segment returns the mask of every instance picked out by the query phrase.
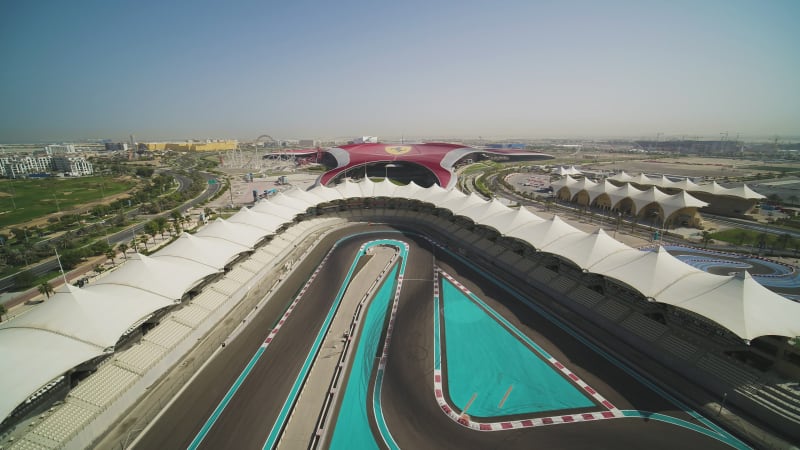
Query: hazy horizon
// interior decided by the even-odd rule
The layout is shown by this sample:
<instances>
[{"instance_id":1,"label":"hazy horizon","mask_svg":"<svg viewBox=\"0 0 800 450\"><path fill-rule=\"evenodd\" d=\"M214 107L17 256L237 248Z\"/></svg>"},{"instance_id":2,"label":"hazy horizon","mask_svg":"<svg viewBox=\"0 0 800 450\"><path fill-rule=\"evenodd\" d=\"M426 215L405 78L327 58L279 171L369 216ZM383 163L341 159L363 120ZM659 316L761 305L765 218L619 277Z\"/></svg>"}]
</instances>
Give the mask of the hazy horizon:
<instances>
[{"instance_id":1,"label":"hazy horizon","mask_svg":"<svg viewBox=\"0 0 800 450\"><path fill-rule=\"evenodd\" d=\"M719 139L723 133L749 141L800 137L800 90L796 81L800 70L800 28L796 27L800 3L793 1L752 2L711 0L658 2L447 2L290 2L278 4L257 1L219 2L15 2L0 3L0 52L4 68L0 73L0 143L75 141L88 138L126 140L131 133L139 140L206 138L252 139L264 133L282 139L326 139L372 135L386 138L535 139L550 138Z\"/></svg>"}]
</instances>

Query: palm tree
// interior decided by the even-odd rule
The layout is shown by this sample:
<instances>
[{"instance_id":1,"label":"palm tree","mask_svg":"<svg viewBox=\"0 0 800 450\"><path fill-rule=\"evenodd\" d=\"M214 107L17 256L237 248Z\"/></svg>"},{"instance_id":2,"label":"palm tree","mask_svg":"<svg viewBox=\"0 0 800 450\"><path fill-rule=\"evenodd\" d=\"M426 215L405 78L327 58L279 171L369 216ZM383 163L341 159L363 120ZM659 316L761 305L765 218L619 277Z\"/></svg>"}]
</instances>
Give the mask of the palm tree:
<instances>
[{"instance_id":1,"label":"palm tree","mask_svg":"<svg viewBox=\"0 0 800 450\"><path fill-rule=\"evenodd\" d=\"M2 317L8 312L3 304L0 304L0 322L2 322Z\"/></svg>"},{"instance_id":2,"label":"palm tree","mask_svg":"<svg viewBox=\"0 0 800 450\"><path fill-rule=\"evenodd\" d=\"M50 295L54 293L54 290L52 286L47 282L43 282L38 286L38 290L40 294L45 295L49 300Z\"/></svg>"},{"instance_id":3,"label":"palm tree","mask_svg":"<svg viewBox=\"0 0 800 450\"><path fill-rule=\"evenodd\" d=\"M123 242L118 245L118 249L122 252L124 258L127 259L127 255L126 253L129 248L129 246L125 243Z\"/></svg>"},{"instance_id":4,"label":"palm tree","mask_svg":"<svg viewBox=\"0 0 800 450\"><path fill-rule=\"evenodd\" d=\"M108 259L110 259L112 263L112 268L115 264L115 262L114 260L116 253L116 252L113 248L109 248L106 252L105 255L106 255Z\"/></svg>"},{"instance_id":5,"label":"palm tree","mask_svg":"<svg viewBox=\"0 0 800 450\"><path fill-rule=\"evenodd\" d=\"M146 253L148 250L147 243L150 237L150 235L146 233L144 233L141 237L140 235L139 241L142 245L143 243Z\"/></svg>"},{"instance_id":6,"label":"palm tree","mask_svg":"<svg viewBox=\"0 0 800 450\"><path fill-rule=\"evenodd\" d=\"M713 241L712 236L712 234L710 230L704 230L702 231L701 240L704 244L704 248L707 248L708 244Z\"/></svg>"},{"instance_id":7,"label":"palm tree","mask_svg":"<svg viewBox=\"0 0 800 450\"><path fill-rule=\"evenodd\" d=\"M164 236L164 233L167 227L167 219L164 217L159 217L155 219L156 230L157 229L163 240Z\"/></svg>"}]
</instances>

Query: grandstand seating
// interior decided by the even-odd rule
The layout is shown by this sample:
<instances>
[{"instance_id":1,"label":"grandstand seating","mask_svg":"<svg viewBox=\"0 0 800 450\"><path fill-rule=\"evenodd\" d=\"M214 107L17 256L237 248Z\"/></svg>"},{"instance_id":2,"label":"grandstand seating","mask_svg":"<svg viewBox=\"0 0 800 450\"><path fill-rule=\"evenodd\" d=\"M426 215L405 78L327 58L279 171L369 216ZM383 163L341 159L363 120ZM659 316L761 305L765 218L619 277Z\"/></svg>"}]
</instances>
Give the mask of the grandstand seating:
<instances>
[{"instance_id":1,"label":"grandstand seating","mask_svg":"<svg viewBox=\"0 0 800 450\"><path fill-rule=\"evenodd\" d=\"M146 341L143 341L115 355L114 364L124 369L134 372L139 375L142 375L165 355L166 350L162 347Z\"/></svg>"},{"instance_id":2,"label":"grandstand seating","mask_svg":"<svg viewBox=\"0 0 800 450\"><path fill-rule=\"evenodd\" d=\"M63 443L85 426L85 424L97 413L96 409L73 403L68 401L60 407L35 427L32 434L39 436L58 444L45 448L54 448Z\"/></svg>"},{"instance_id":3,"label":"grandstand seating","mask_svg":"<svg viewBox=\"0 0 800 450\"><path fill-rule=\"evenodd\" d=\"M521 273L526 273L532 269L535 265L536 263L527 258L523 258L522 260L517 263L517 270Z\"/></svg>"},{"instance_id":4,"label":"grandstand seating","mask_svg":"<svg viewBox=\"0 0 800 450\"><path fill-rule=\"evenodd\" d=\"M478 249L484 252L488 251L488 249L492 247L494 244L493 242L487 239L481 239L474 244Z\"/></svg>"},{"instance_id":5,"label":"grandstand seating","mask_svg":"<svg viewBox=\"0 0 800 450\"><path fill-rule=\"evenodd\" d=\"M494 244L494 245L488 248L486 252L488 253L488 257L496 257L500 255L502 253L508 250L506 247L496 244Z\"/></svg>"},{"instance_id":6,"label":"grandstand seating","mask_svg":"<svg viewBox=\"0 0 800 450\"><path fill-rule=\"evenodd\" d=\"M247 270L255 274L262 270L266 265L262 262L258 261L254 259L248 259L240 264L239 267Z\"/></svg>"},{"instance_id":7,"label":"grandstand seating","mask_svg":"<svg viewBox=\"0 0 800 450\"><path fill-rule=\"evenodd\" d=\"M244 268L240 266L238 266L227 273L226 272L225 279L229 279L233 280L237 282L241 285L247 282L252 279L255 275L255 273Z\"/></svg>"},{"instance_id":8,"label":"grandstand seating","mask_svg":"<svg viewBox=\"0 0 800 450\"><path fill-rule=\"evenodd\" d=\"M50 444L51 439L47 439L32 432L24 437L25 438L15 441L9 450L48 450L55 446ZM46 440L48 444L44 445L34 441L34 440L38 441L41 439Z\"/></svg>"},{"instance_id":9,"label":"grandstand seating","mask_svg":"<svg viewBox=\"0 0 800 450\"><path fill-rule=\"evenodd\" d=\"M93 376L89 377L70 392L68 398L75 398L83 401L89 404L102 408L109 404L126 390L131 385L135 382L138 377L136 373L113 364L103 364Z\"/></svg>"},{"instance_id":10,"label":"grandstand seating","mask_svg":"<svg viewBox=\"0 0 800 450\"><path fill-rule=\"evenodd\" d=\"M274 261L277 253L271 250L271 244L264 247L253 253L251 257L251 261L255 261L264 264L269 264Z\"/></svg>"},{"instance_id":11,"label":"grandstand seating","mask_svg":"<svg viewBox=\"0 0 800 450\"><path fill-rule=\"evenodd\" d=\"M456 231L455 236L460 239L466 242L472 243L478 239L478 236L477 236L467 229L461 228L460 230Z\"/></svg>"},{"instance_id":12,"label":"grandstand seating","mask_svg":"<svg viewBox=\"0 0 800 450\"><path fill-rule=\"evenodd\" d=\"M209 309L203 307L192 302L193 303L187 305L171 314L172 320L188 326L194 328L207 318L210 312Z\"/></svg>"},{"instance_id":13,"label":"grandstand seating","mask_svg":"<svg viewBox=\"0 0 800 450\"><path fill-rule=\"evenodd\" d=\"M560 276L556 275L548 281L548 286L556 291L561 293L565 293L576 286L576 282L569 278L564 276Z\"/></svg>"},{"instance_id":14,"label":"grandstand seating","mask_svg":"<svg viewBox=\"0 0 800 450\"><path fill-rule=\"evenodd\" d=\"M668 332L668 327L645 316L638 312L634 312L627 317L620 323L623 327L644 338L652 342L656 341L663 335Z\"/></svg>"},{"instance_id":15,"label":"grandstand seating","mask_svg":"<svg viewBox=\"0 0 800 450\"><path fill-rule=\"evenodd\" d=\"M679 337L672 334L668 334L659 341L660 346L670 353L684 360L691 361L698 356L698 347L695 345Z\"/></svg>"},{"instance_id":16,"label":"grandstand seating","mask_svg":"<svg viewBox=\"0 0 800 450\"><path fill-rule=\"evenodd\" d=\"M785 390L780 384L776 385L765 385L760 388L754 396L758 400L763 404L768 405L770 409L791 419L800 422L800 397L794 392Z\"/></svg>"},{"instance_id":17,"label":"grandstand seating","mask_svg":"<svg viewBox=\"0 0 800 450\"><path fill-rule=\"evenodd\" d=\"M548 283L551 279L557 276L557 273L550 270L543 266L538 266L529 273L527 281L531 281L544 284Z\"/></svg>"},{"instance_id":18,"label":"grandstand seating","mask_svg":"<svg viewBox=\"0 0 800 450\"><path fill-rule=\"evenodd\" d=\"M579 286L568 294L568 297L577 302L589 308L594 307L598 303L603 300L604 296L598 292L594 291L583 285L579 285Z\"/></svg>"},{"instance_id":19,"label":"grandstand seating","mask_svg":"<svg viewBox=\"0 0 800 450\"><path fill-rule=\"evenodd\" d=\"M631 311L629 308L612 299L608 299L595 308L600 314L615 322L619 320Z\"/></svg>"},{"instance_id":20,"label":"grandstand seating","mask_svg":"<svg viewBox=\"0 0 800 450\"><path fill-rule=\"evenodd\" d=\"M171 349L177 345L191 330L191 328L169 319L168 320L162 321L160 325L152 330L144 336L143 341L151 342L166 349Z\"/></svg>"},{"instance_id":21,"label":"grandstand seating","mask_svg":"<svg viewBox=\"0 0 800 450\"><path fill-rule=\"evenodd\" d=\"M219 292L209 289L205 289L203 292L192 300L192 305L200 306L211 311L216 309L228 300L228 296Z\"/></svg>"},{"instance_id":22,"label":"grandstand seating","mask_svg":"<svg viewBox=\"0 0 800 450\"><path fill-rule=\"evenodd\" d=\"M758 381L758 376L744 367L740 365L716 355L708 354L699 359L697 363L698 367L710 373L716 377L728 383L734 387L745 388L754 384Z\"/></svg>"},{"instance_id":23,"label":"grandstand seating","mask_svg":"<svg viewBox=\"0 0 800 450\"><path fill-rule=\"evenodd\" d=\"M216 291L229 296L236 292L242 285L242 283L233 279L226 277L213 284L210 288Z\"/></svg>"},{"instance_id":24,"label":"grandstand seating","mask_svg":"<svg viewBox=\"0 0 800 450\"><path fill-rule=\"evenodd\" d=\"M516 253L509 251L504 253L499 256L498 260L510 266L516 267L517 263L524 258Z\"/></svg>"}]
</instances>

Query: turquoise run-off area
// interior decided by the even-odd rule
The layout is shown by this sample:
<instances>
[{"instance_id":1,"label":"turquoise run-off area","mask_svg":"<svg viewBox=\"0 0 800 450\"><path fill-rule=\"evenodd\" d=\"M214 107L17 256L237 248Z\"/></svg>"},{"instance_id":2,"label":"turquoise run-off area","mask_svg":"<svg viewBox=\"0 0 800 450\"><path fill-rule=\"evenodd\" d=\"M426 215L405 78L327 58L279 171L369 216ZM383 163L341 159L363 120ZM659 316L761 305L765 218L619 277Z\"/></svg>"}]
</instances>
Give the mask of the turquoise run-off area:
<instances>
[{"instance_id":1,"label":"turquoise run-off area","mask_svg":"<svg viewBox=\"0 0 800 450\"><path fill-rule=\"evenodd\" d=\"M372 399L368 389L376 354L379 346L384 322L390 302L393 296L397 270L396 266L387 277L369 305L363 324L363 328L358 338L358 347L352 361L352 366L338 416L335 421L336 425L329 449L333 450L368 449L379 449L370 426L366 407Z\"/></svg>"},{"instance_id":2,"label":"turquoise run-off area","mask_svg":"<svg viewBox=\"0 0 800 450\"><path fill-rule=\"evenodd\" d=\"M450 282L442 280L442 296L444 307L445 352L447 389L453 404L462 411L469 405L467 412L471 417L487 418L519 414L529 414L589 407L595 405L580 389L560 375L550 363L544 360Z\"/></svg>"}]
</instances>

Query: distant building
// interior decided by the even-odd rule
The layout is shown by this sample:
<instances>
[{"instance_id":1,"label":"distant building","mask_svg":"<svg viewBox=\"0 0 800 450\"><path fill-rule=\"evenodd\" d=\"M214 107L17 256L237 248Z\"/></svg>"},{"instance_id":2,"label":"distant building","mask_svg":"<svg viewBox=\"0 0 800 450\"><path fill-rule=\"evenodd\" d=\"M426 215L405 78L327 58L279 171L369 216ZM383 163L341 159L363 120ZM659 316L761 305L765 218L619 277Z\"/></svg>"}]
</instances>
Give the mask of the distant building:
<instances>
[{"instance_id":1,"label":"distant building","mask_svg":"<svg viewBox=\"0 0 800 450\"><path fill-rule=\"evenodd\" d=\"M350 143L355 144L376 143L378 143L378 137L374 136L364 136L356 138Z\"/></svg>"},{"instance_id":2,"label":"distant building","mask_svg":"<svg viewBox=\"0 0 800 450\"><path fill-rule=\"evenodd\" d=\"M45 147L45 150L48 155L65 154L72 154L76 153L75 145L71 144L66 144L62 145L49 145Z\"/></svg>"},{"instance_id":3,"label":"distant building","mask_svg":"<svg viewBox=\"0 0 800 450\"><path fill-rule=\"evenodd\" d=\"M118 142L108 142L106 143L105 144L105 150L108 151L126 151L130 148L128 143Z\"/></svg>"},{"instance_id":4,"label":"distant building","mask_svg":"<svg viewBox=\"0 0 800 450\"><path fill-rule=\"evenodd\" d=\"M54 170L58 172L62 172L66 175L71 176L78 176L93 175L93 165L83 157L63 156L52 156L52 165Z\"/></svg>"},{"instance_id":5,"label":"distant building","mask_svg":"<svg viewBox=\"0 0 800 450\"><path fill-rule=\"evenodd\" d=\"M25 156L13 155L0 158L0 173L3 177L10 178L21 178L33 174L37 174L48 173L52 171L52 160L51 156Z\"/></svg>"},{"instance_id":6,"label":"distant building","mask_svg":"<svg viewBox=\"0 0 800 450\"><path fill-rule=\"evenodd\" d=\"M200 152L207 151L220 151L237 149L238 140L207 140L205 141L166 142L150 142L145 144L149 151L172 151L185 152L196 151Z\"/></svg>"},{"instance_id":7,"label":"distant building","mask_svg":"<svg viewBox=\"0 0 800 450\"><path fill-rule=\"evenodd\" d=\"M62 172L69 176L84 176L93 174L93 165L82 156L75 156L67 154L58 154L53 156L49 155L33 156L12 155L0 157L0 175L6 178L23 178L34 175L48 174L52 172Z\"/></svg>"},{"instance_id":8,"label":"distant building","mask_svg":"<svg viewBox=\"0 0 800 450\"><path fill-rule=\"evenodd\" d=\"M298 146L301 147L314 147L318 144L315 140L311 139L302 139L298 141Z\"/></svg>"}]
</instances>

